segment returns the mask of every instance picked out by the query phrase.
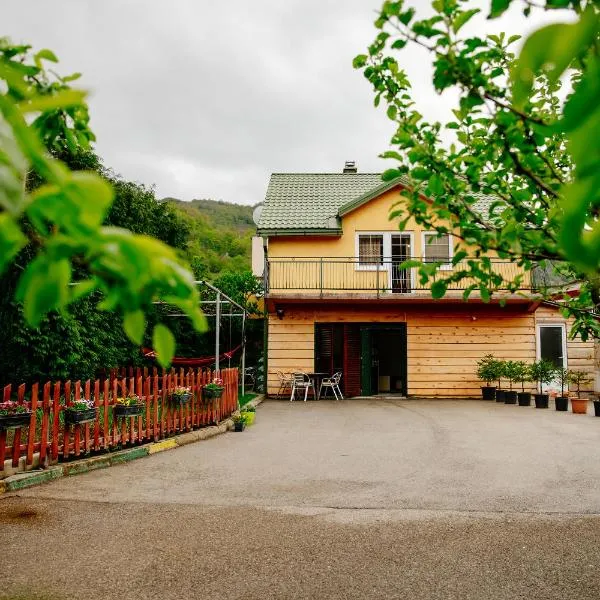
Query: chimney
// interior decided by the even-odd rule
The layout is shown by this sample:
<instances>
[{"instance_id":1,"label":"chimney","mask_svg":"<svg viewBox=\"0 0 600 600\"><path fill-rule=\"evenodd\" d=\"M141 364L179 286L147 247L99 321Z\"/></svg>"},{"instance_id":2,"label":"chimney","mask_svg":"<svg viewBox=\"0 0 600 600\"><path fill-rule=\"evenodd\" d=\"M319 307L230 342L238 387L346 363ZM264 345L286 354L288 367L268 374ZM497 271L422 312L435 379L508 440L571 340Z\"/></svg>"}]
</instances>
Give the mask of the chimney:
<instances>
[{"instance_id":1,"label":"chimney","mask_svg":"<svg viewBox=\"0 0 600 600\"><path fill-rule=\"evenodd\" d=\"M354 161L346 161L345 164L343 171L344 174L351 173L357 173L357 169L356 162Z\"/></svg>"}]
</instances>

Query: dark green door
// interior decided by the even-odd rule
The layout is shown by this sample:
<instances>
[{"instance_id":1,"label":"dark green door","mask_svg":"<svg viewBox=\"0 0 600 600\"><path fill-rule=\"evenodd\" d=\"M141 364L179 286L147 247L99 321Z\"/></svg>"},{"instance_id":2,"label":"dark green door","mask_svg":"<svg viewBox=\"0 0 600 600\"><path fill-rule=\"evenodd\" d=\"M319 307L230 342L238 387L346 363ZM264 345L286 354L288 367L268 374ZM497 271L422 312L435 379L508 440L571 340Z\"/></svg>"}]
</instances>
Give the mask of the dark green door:
<instances>
[{"instance_id":1,"label":"dark green door","mask_svg":"<svg viewBox=\"0 0 600 600\"><path fill-rule=\"evenodd\" d=\"M373 394L372 383L372 362L373 358L372 347L372 334L371 329L367 327L363 327L361 330L361 394L364 396L368 396Z\"/></svg>"}]
</instances>

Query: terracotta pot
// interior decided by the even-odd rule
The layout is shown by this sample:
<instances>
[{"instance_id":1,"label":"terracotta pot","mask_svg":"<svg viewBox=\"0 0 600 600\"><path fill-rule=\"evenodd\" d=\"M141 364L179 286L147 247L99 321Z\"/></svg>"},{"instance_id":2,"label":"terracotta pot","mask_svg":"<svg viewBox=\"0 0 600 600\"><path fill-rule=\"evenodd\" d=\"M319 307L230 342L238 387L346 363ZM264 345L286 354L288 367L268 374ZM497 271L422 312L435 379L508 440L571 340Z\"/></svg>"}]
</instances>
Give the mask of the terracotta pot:
<instances>
[{"instance_id":1,"label":"terracotta pot","mask_svg":"<svg viewBox=\"0 0 600 600\"><path fill-rule=\"evenodd\" d=\"M571 400L572 412L575 414L587 414L588 403L588 399L572 398Z\"/></svg>"}]
</instances>

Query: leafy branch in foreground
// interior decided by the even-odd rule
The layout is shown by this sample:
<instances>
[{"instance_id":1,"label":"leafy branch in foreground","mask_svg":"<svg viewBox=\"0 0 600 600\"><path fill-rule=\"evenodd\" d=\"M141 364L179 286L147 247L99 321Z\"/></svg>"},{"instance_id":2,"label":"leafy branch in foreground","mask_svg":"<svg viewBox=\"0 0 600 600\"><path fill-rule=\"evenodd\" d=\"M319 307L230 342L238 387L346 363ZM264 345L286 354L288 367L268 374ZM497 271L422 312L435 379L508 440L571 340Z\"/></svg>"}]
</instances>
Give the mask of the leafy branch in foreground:
<instances>
[{"instance_id":1,"label":"leafy branch in foreground","mask_svg":"<svg viewBox=\"0 0 600 600\"><path fill-rule=\"evenodd\" d=\"M113 188L105 179L93 172L74 172L51 154L57 150L86 148L94 137L88 125L89 119L84 93L70 88L68 84L78 76L60 77L45 68L46 63L58 62L53 53L45 49L33 55L29 46L16 46L5 40L0 40L0 208L0 273L11 263L22 249L30 243L38 252L19 279L16 296L23 303L25 319L34 328L49 311L63 311L69 304L98 290L105 296L99 307L122 314L125 333L136 344L141 344L146 327L146 313L156 298L175 305L189 317L196 331L206 326L193 276L171 247L149 236L132 234L129 230L102 226L114 198ZM157 324L153 332L153 343L162 366L170 364L176 347L173 335L165 325ZM88 275L83 281L72 282L74 265L85 268ZM42 179L43 184L30 191L26 181L33 174Z\"/></svg>"},{"instance_id":2,"label":"leafy branch in foreground","mask_svg":"<svg viewBox=\"0 0 600 600\"><path fill-rule=\"evenodd\" d=\"M535 281L543 297L559 300L565 314L576 318L571 334L600 336L600 328L596 315L600 299L600 106L600 9L595 1L548 0L542 8L525 1L523 11L563 8L574 12L575 22L551 24L534 32L525 42L518 60L512 50L519 35L464 35L464 27L481 12L472 0L433 0L433 17L419 18L418 11L402 0L385 0L374 26L380 31L366 53L354 58L354 67L362 70L374 89L376 107L383 101L387 104L387 116L398 125L391 142L394 149L382 154L398 163L383 175L389 181L408 175L413 185L406 192L408 202L394 206L390 217L400 219L400 229L411 220L441 234L452 232L458 240L454 262L462 267L443 282L436 281L435 294L442 297L449 282L467 278L473 281L464 297L477 290L485 301L502 286L517 292L524 275L507 282L482 261L463 261L468 254L478 257L494 256L515 261L530 278L546 270L553 275L548 282ZM433 67L432 85L439 94L453 88L459 95L452 112L453 118L444 123L426 121L418 111L410 81L397 57L415 44L428 49ZM512 0L492 1L489 18L495 18L509 8ZM436 268L422 263L419 269L424 280L436 277ZM561 92L565 73L568 86L566 100Z\"/></svg>"}]
</instances>

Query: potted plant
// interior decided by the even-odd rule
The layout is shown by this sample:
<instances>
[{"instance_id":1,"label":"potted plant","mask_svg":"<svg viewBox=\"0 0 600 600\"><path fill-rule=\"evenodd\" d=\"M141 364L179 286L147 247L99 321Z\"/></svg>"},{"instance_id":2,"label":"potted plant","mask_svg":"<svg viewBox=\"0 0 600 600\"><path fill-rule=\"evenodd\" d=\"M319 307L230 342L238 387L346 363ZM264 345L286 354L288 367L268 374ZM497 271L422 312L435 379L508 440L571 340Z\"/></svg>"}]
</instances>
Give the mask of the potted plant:
<instances>
[{"instance_id":1,"label":"potted plant","mask_svg":"<svg viewBox=\"0 0 600 600\"><path fill-rule=\"evenodd\" d=\"M93 400L78 400L69 406L65 407L64 412L65 424L71 425L82 424L92 422L96 419L97 411Z\"/></svg>"},{"instance_id":2,"label":"potted plant","mask_svg":"<svg viewBox=\"0 0 600 600\"><path fill-rule=\"evenodd\" d=\"M576 414L587 414L588 402L587 398L581 398L581 385L590 382L591 378L589 373L585 371L571 370L569 373L569 380L576 386L577 398L571 398L572 412Z\"/></svg>"},{"instance_id":3,"label":"potted plant","mask_svg":"<svg viewBox=\"0 0 600 600\"><path fill-rule=\"evenodd\" d=\"M187 404L192 397L192 393L190 387L176 387L172 392L170 396L171 402L175 404L182 405Z\"/></svg>"},{"instance_id":4,"label":"potted plant","mask_svg":"<svg viewBox=\"0 0 600 600\"><path fill-rule=\"evenodd\" d=\"M496 402L504 402L506 398L506 394L505 390L501 389L501 379L506 377L505 369L506 367L506 361L498 360L496 362L496 377L498 381L498 386L496 390Z\"/></svg>"},{"instance_id":5,"label":"potted plant","mask_svg":"<svg viewBox=\"0 0 600 600\"><path fill-rule=\"evenodd\" d=\"M211 382L203 386L203 396L206 400L213 399L220 399L224 390L223 381L221 378L215 377Z\"/></svg>"},{"instance_id":6,"label":"potted plant","mask_svg":"<svg viewBox=\"0 0 600 600\"><path fill-rule=\"evenodd\" d=\"M556 368L556 376L560 383L561 392L559 397L558 395L555 400L555 407L557 411L568 411L568 396L565 396L565 386L569 383L570 379L570 374L571 372L563 367Z\"/></svg>"},{"instance_id":7,"label":"potted plant","mask_svg":"<svg viewBox=\"0 0 600 600\"><path fill-rule=\"evenodd\" d=\"M594 409L594 413L596 417L600 417L600 398L597 396L595 400L593 402Z\"/></svg>"},{"instance_id":8,"label":"potted plant","mask_svg":"<svg viewBox=\"0 0 600 600\"><path fill-rule=\"evenodd\" d=\"M28 404L20 404L15 401L8 401L0 403L0 430L16 428L29 425L32 412L30 409Z\"/></svg>"},{"instance_id":9,"label":"potted plant","mask_svg":"<svg viewBox=\"0 0 600 600\"><path fill-rule=\"evenodd\" d=\"M535 404L536 408L548 408L549 395L543 392L543 384L549 383L553 380L556 370L554 364L547 360L543 359L532 363L530 369L532 380L537 382L538 386L538 392L534 396Z\"/></svg>"},{"instance_id":10,"label":"potted plant","mask_svg":"<svg viewBox=\"0 0 600 600\"><path fill-rule=\"evenodd\" d=\"M497 379L497 373L498 369L497 366L498 362L492 354L487 354L482 359L477 362L477 367L476 374L479 379L486 382L486 385L481 387L482 397L483 400L494 400L496 393L496 386L492 386L491 382Z\"/></svg>"},{"instance_id":11,"label":"potted plant","mask_svg":"<svg viewBox=\"0 0 600 600\"><path fill-rule=\"evenodd\" d=\"M245 423L248 427L249 426L253 424L255 420L256 412L254 407L245 407L241 409L241 415L244 417Z\"/></svg>"},{"instance_id":12,"label":"potted plant","mask_svg":"<svg viewBox=\"0 0 600 600\"><path fill-rule=\"evenodd\" d=\"M140 416L143 412L145 405L137 395L126 397L118 397L115 401L113 407L113 414L115 418L124 418L136 416Z\"/></svg>"},{"instance_id":13,"label":"potted plant","mask_svg":"<svg viewBox=\"0 0 600 600\"><path fill-rule=\"evenodd\" d=\"M522 390L517 393L518 406L530 406L531 402L531 393L525 391L524 386L525 382L530 382L531 380L530 366L525 361L515 361L515 381L521 384Z\"/></svg>"},{"instance_id":14,"label":"potted plant","mask_svg":"<svg viewBox=\"0 0 600 600\"><path fill-rule=\"evenodd\" d=\"M521 374L521 363L517 361L507 361L504 365L504 374L509 382L509 390L505 390L505 404L517 404L517 392L513 390L513 383L518 380L518 378Z\"/></svg>"},{"instance_id":15,"label":"potted plant","mask_svg":"<svg viewBox=\"0 0 600 600\"><path fill-rule=\"evenodd\" d=\"M235 415L233 418L234 426L234 430L237 432L241 432L245 429L246 425L246 421L244 416L240 413L239 415Z\"/></svg>"}]
</instances>

